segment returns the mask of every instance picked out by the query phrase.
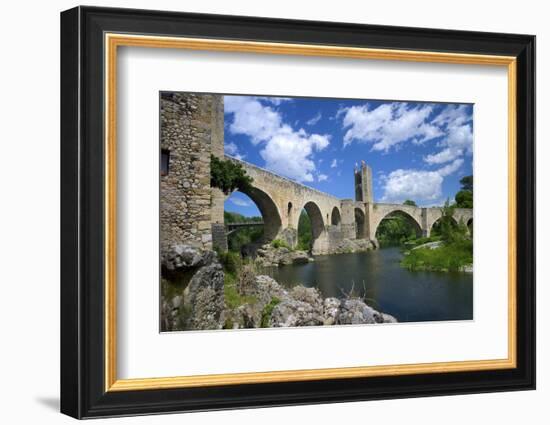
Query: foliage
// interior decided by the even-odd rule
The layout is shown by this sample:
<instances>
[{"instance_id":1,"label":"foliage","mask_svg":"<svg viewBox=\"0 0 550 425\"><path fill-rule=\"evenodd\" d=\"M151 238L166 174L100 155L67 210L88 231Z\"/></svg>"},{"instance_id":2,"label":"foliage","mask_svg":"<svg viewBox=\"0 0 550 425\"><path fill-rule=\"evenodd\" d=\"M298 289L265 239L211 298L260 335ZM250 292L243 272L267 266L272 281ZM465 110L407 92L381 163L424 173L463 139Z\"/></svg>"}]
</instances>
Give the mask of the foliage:
<instances>
[{"instance_id":1,"label":"foliage","mask_svg":"<svg viewBox=\"0 0 550 425\"><path fill-rule=\"evenodd\" d=\"M448 244L466 239L469 239L468 234L468 228L462 220L457 224L453 217L454 211L456 207L456 204L451 204L448 198L441 210L442 216L433 226L432 233L435 236L439 236L444 243Z\"/></svg>"},{"instance_id":2,"label":"foliage","mask_svg":"<svg viewBox=\"0 0 550 425\"><path fill-rule=\"evenodd\" d=\"M469 175L471 176L466 176L461 179L460 182L462 186L461 191L457 192L455 196L456 206L460 208L473 208L473 175Z\"/></svg>"},{"instance_id":3,"label":"foliage","mask_svg":"<svg viewBox=\"0 0 550 425\"><path fill-rule=\"evenodd\" d=\"M302 210L299 218L298 229L298 240L297 249L305 251L310 251L312 247L312 232L311 221L306 211Z\"/></svg>"},{"instance_id":4,"label":"foliage","mask_svg":"<svg viewBox=\"0 0 550 425\"><path fill-rule=\"evenodd\" d=\"M423 237L412 240L407 241L407 246L409 247L413 247L422 245L427 243L439 241L441 240L441 237L437 235L433 235L429 237Z\"/></svg>"},{"instance_id":5,"label":"foliage","mask_svg":"<svg viewBox=\"0 0 550 425\"><path fill-rule=\"evenodd\" d=\"M411 200L405 200L403 203L403 205L414 206L416 207L417 205L415 201Z\"/></svg>"},{"instance_id":6,"label":"foliage","mask_svg":"<svg viewBox=\"0 0 550 425\"><path fill-rule=\"evenodd\" d=\"M236 190L247 191L251 189L253 180L250 176L248 176L242 166L234 161L221 159L211 154L211 186L218 188L223 191L226 195Z\"/></svg>"},{"instance_id":7,"label":"foliage","mask_svg":"<svg viewBox=\"0 0 550 425\"><path fill-rule=\"evenodd\" d=\"M269 303L265 305L262 311L261 318L261 328L265 328L269 327L269 321L274 308L282 301L280 299L276 297L272 297Z\"/></svg>"},{"instance_id":8,"label":"foliage","mask_svg":"<svg viewBox=\"0 0 550 425\"><path fill-rule=\"evenodd\" d=\"M224 294L225 302L228 308L234 309L244 304L253 304L258 300L253 296L244 296L239 293L237 286L238 282L236 276L230 273L226 272L224 275Z\"/></svg>"},{"instance_id":9,"label":"foliage","mask_svg":"<svg viewBox=\"0 0 550 425\"><path fill-rule=\"evenodd\" d=\"M459 271L462 267L473 263L473 242L469 236L467 227L461 219L458 224L454 221L453 216L455 205L451 205L448 198L441 210L442 216L434 226L431 239L438 236L443 244L439 248L433 249L426 247L417 248L412 250L405 255L401 263L405 267L411 270Z\"/></svg>"},{"instance_id":10,"label":"foliage","mask_svg":"<svg viewBox=\"0 0 550 425\"><path fill-rule=\"evenodd\" d=\"M237 252L228 251L226 252L218 252L219 258L225 272L236 276L243 264L241 256Z\"/></svg>"},{"instance_id":11,"label":"foliage","mask_svg":"<svg viewBox=\"0 0 550 425\"><path fill-rule=\"evenodd\" d=\"M257 301L256 297L249 295L244 295L242 288L244 279L245 280L255 279L255 273L251 268L244 264L239 254L232 252L218 252L219 258L224 270L224 296L227 307L231 309L235 309L241 305L249 303L252 304ZM226 327L231 327L230 324L226 324Z\"/></svg>"},{"instance_id":12,"label":"foliage","mask_svg":"<svg viewBox=\"0 0 550 425\"><path fill-rule=\"evenodd\" d=\"M377 229L376 233L376 237L381 246L392 246L401 245L409 241L416 239L417 236L415 227L407 217L399 213L392 213L382 220Z\"/></svg>"},{"instance_id":13,"label":"foliage","mask_svg":"<svg viewBox=\"0 0 550 425\"><path fill-rule=\"evenodd\" d=\"M286 241L279 239L275 239L271 242L271 246L277 249L280 248L286 248L290 250L291 250L291 248Z\"/></svg>"},{"instance_id":14,"label":"foliage","mask_svg":"<svg viewBox=\"0 0 550 425\"><path fill-rule=\"evenodd\" d=\"M462 267L473 264L473 244L471 239L464 239L462 240L453 242L448 244L444 244L438 248L434 249L427 248L420 248L412 250L402 258L401 265L412 271L420 270L443 271L459 271Z\"/></svg>"},{"instance_id":15,"label":"foliage","mask_svg":"<svg viewBox=\"0 0 550 425\"><path fill-rule=\"evenodd\" d=\"M457 192L455 196L456 206L459 208L473 208L473 192L468 190L462 190L458 192Z\"/></svg>"},{"instance_id":16,"label":"foliage","mask_svg":"<svg viewBox=\"0 0 550 425\"><path fill-rule=\"evenodd\" d=\"M462 190L473 192L473 175L469 175L471 176L466 176L461 179L460 182L462 186Z\"/></svg>"},{"instance_id":17,"label":"foliage","mask_svg":"<svg viewBox=\"0 0 550 425\"><path fill-rule=\"evenodd\" d=\"M253 227L248 227L240 228L228 236L228 250L241 253L241 247L248 244L256 241L262 238L263 234L263 226L255 226ZM247 217L237 213L225 211L224 214L224 223L260 222L262 221L262 217L255 216L251 217Z\"/></svg>"}]
</instances>

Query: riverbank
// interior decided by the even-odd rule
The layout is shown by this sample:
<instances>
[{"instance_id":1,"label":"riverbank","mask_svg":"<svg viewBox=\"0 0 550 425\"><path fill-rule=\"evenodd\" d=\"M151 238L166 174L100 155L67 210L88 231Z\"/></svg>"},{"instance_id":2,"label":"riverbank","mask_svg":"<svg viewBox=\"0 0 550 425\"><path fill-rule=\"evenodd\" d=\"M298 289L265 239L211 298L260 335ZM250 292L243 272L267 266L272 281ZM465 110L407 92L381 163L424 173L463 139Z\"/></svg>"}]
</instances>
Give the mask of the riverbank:
<instances>
[{"instance_id":1,"label":"riverbank","mask_svg":"<svg viewBox=\"0 0 550 425\"><path fill-rule=\"evenodd\" d=\"M253 260L261 267L274 267L308 263L314 261L314 257L308 251L290 248L284 241L277 239L268 244L264 244L254 252L255 259ZM375 245L372 241L364 239L354 240L345 238L329 250L325 252L318 253L315 255L324 255L345 254L365 252L374 249Z\"/></svg>"},{"instance_id":2,"label":"riverbank","mask_svg":"<svg viewBox=\"0 0 550 425\"><path fill-rule=\"evenodd\" d=\"M465 239L445 243L442 241L427 243L405 252L402 260L401 265L409 270L413 271L426 270L424 271L459 272L473 272L473 241L470 239Z\"/></svg>"},{"instance_id":3,"label":"riverbank","mask_svg":"<svg viewBox=\"0 0 550 425\"><path fill-rule=\"evenodd\" d=\"M309 288L299 285L289 288L284 287L272 277L258 273L258 269L252 264L235 264L233 256L228 256L220 259L217 254L210 251L203 251L187 246L178 246L162 260L163 268L170 271L171 276L183 275L192 276L182 291L167 290L170 282L163 280L162 307L162 331L181 330L234 329L272 327L327 326L333 325L389 323L396 322L395 318L372 308L361 298L351 293L341 298L333 297L323 297L317 288Z\"/></svg>"}]
</instances>

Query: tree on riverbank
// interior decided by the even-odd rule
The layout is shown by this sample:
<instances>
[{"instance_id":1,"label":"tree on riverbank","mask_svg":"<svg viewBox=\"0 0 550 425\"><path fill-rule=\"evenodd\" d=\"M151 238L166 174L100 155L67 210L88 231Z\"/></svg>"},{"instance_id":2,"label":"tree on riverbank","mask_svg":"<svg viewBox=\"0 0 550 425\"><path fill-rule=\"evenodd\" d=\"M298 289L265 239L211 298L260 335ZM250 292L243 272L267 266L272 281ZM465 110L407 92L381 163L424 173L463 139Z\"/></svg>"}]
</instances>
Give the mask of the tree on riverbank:
<instances>
[{"instance_id":1,"label":"tree on riverbank","mask_svg":"<svg viewBox=\"0 0 550 425\"><path fill-rule=\"evenodd\" d=\"M469 235L467 226L460 220L457 224L453 216L456 205L451 205L448 198L441 210L442 215L438 222L438 226L435 226L434 233L441 239L441 245L437 247L429 246L415 248L406 253L400 264L410 270L456 271L458 271L473 263L473 243Z\"/></svg>"},{"instance_id":2,"label":"tree on riverbank","mask_svg":"<svg viewBox=\"0 0 550 425\"><path fill-rule=\"evenodd\" d=\"M401 213L397 212L389 215L381 221L376 232L376 238L381 246L397 246L402 245L417 238L418 237L417 230L412 222L410 218ZM405 200L402 205L413 206L418 206L413 200Z\"/></svg>"},{"instance_id":3,"label":"tree on riverbank","mask_svg":"<svg viewBox=\"0 0 550 425\"><path fill-rule=\"evenodd\" d=\"M304 208L300 214L298 228L298 241L297 250L310 251L312 247L312 234L311 221L308 215Z\"/></svg>"},{"instance_id":4,"label":"tree on riverbank","mask_svg":"<svg viewBox=\"0 0 550 425\"><path fill-rule=\"evenodd\" d=\"M457 192L455 196L456 206L460 208L473 208L473 175L469 175L471 176L466 176L461 179L460 182L462 186L461 191Z\"/></svg>"}]
</instances>

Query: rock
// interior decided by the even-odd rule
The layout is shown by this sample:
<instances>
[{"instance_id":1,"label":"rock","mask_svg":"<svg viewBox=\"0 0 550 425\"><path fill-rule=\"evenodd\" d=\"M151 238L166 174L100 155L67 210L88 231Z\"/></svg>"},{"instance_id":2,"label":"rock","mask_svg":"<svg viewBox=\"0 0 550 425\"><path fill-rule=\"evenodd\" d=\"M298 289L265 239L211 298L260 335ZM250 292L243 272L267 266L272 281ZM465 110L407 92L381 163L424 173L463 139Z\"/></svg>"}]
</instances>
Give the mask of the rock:
<instances>
[{"instance_id":1,"label":"rock","mask_svg":"<svg viewBox=\"0 0 550 425\"><path fill-rule=\"evenodd\" d=\"M295 300L307 303L311 305L316 309L322 311L323 307L323 301L319 292L316 288L307 288L303 286L299 285L291 289L290 296Z\"/></svg>"},{"instance_id":2,"label":"rock","mask_svg":"<svg viewBox=\"0 0 550 425\"><path fill-rule=\"evenodd\" d=\"M307 263L312 260L312 259L306 251L301 251L299 250L293 251L285 247L276 248L269 244L267 244L256 250L256 262L262 267L274 267L284 265Z\"/></svg>"},{"instance_id":3,"label":"rock","mask_svg":"<svg viewBox=\"0 0 550 425\"><path fill-rule=\"evenodd\" d=\"M385 313L381 313L383 319L383 323L396 323L398 322L396 318L390 315Z\"/></svg>"},{"instance_id":4,"label":"rock","mask_svg":"<svg viewBox=\"0 0 550 425\"><path fill-rule=\"evenodd\" d=\"M277 298L281 300L288 298L289 294L279 283L272 278L266 275L260 275L256 277L256 290L255 294L258 299L265 304L269 303L273 297Z\"/></svg>"},{"instance_id":5,"label":"rock","mask_svg":"<svg viewBox=\"0 0 550 425\"><path fill-rule=\"evenodd\" d=\"M182 302L183 297L178 295L179 296L175 296L172 300L172 304L173 308L179 308Z\"/></svg>"},{"instance_id":6,"label":"rock","mask_svg":"<svg viewBox=\"0 0 550 425\"><path fill-rule=\"evenodd\" d=\"M210 264L218 258L214 251L204 250L185 244L178 244L165 251L161 260L162 265L170 271L184 271Z\"/></svg>"},{"instance_id":7,"label":"rock","mask_svg":"<svg viewBox=\"0 0 550 425\"><path fill-rule=\"evenodd\" d=\"M337 322L340 310L340 306L341 302L339 299L332 297L326 298L323 302L323 307L324 325L332 325Z\"/></svg>"},{"instance_id":8,"label":"rock","mask_svg":"<svg viewBox=\"0 0 550 425\"><path fill-rule=\"evenodd\" d=\"M324 323L323 313L322 309L323 308L290 298L283 301L274 307L271 315L270 322L270 327L286 327L309 326L318 326Z\"/></svg>"},{"instance_id":9,"label":"rock","mask_svg":"<svg viewBox=\"0 0 550 425\"><path fill-rule=\"evenodd\" d=\"M410 250L414 250L422 248L432 249L431 250L439 248L442 244L442 242L440 241L436 241L432 242L429 242L415 247Z\"/></svg>"},{"instance_id":10,"label":"rock","mask_svg":"<svg viewBox=\"0 0 550 425\"><path fill-rule=\"evenodd\" d=\"M367 305L361 300L357 298L351 298L342 301L338 318L338 324L365 324L380 323L384 321L380 313Z\"/></svg>"},{"instance_id":11,"label":"rock","mask_svg":"<svg viewBox=\"0 0 550 425\"><path fill-rule=\"evenodd\" d=\"M271 303L273 299L282 300L286 300L290 297L288 293L280 284L270 277L265 275L260 275L254 277L254 285L249 287L247 293L254 301L242 305L233 310L227 309L225 313L226 325L230 324L232 329L253 328L260 328L262 324L262 316L267 305Z\"/></svg>"},{"instance_id":12,"label":"rock","mask_svg":"<svg viewBox=\"0 0 550 425\"><path fill-rule=\"evenodd\" d=\"M185 314L184 321L186 330L221 329L225 323L224 316L224 274L221 265L217 262L201 267L192 278L184 292L184 308Z\"/></svg>"},{"instance_id":13,"label":"rock","mask_svg":"<svg viewBox=\"0 0 550 425\"><path fill-rule=\"evenodd\" d=\"M309 262L313 260L313 258L309 256L307 252L303 251L294 251L292 254L292 263L295 264L304 264Z\"/></svg>"},{"instance_id":14,"label":"rock","mask_svg":"<svg viewBox=\"0 0 550 425\"><path fill-rule=\"evenodd\" d=\"M376 247L373 242L367 239L348 239L346 238L340 241L336 247L332 249L329 253L332 254L350 253L363 252L370 250Z\"/></svg>"}]
</instances>

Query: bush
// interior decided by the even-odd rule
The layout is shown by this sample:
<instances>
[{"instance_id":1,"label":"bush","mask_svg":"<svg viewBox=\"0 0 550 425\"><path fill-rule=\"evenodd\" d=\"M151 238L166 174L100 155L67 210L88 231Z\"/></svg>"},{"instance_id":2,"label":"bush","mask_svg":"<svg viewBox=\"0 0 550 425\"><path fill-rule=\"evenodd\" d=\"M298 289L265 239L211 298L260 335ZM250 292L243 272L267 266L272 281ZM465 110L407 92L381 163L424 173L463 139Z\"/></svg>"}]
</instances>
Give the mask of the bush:
<instances>
[{"instance_id":1,"label":"bush","mask_svg":"<svg viewBox=\"0 0 550 425\"><path fill-rule=\"evenodd\" d=\"M231 251L225 252L218 252L220 260L225 272L236 276L236 275L242 266L242 259L239 253Z\"/></svg>"},{"instance_id":2,"label":"bush","mask_svg":"<svg viewBox=\"0 0 550 425\"><path fill-rule=\"evenodd\" d=\"M286 248L290 250L291 250L291 248L286 241L280 239L276 239L271 242L271 246L277 249L280 248Z\"/></svg>"},{"instance_id":3,"label":"bush","mask_svg":"<svg viewBox=\"0 0 550 425\"><path fill-rule=\"evenodd\" d=\"M440 247L435 249L425 248L420 248L410 251L402 260L401 265L412 271L419 270L446 271L459 271L462 267L473 264L473 242L467 238L450 243L445 244Z\"/></svg>"},{"instance_id":4,"label":"bush","mask_svg":"<svg viewBox=\"0 0 550 425\"><path fill-rule=\"evenodd\" d=\"M229 194L235 190L240 190L244 192L249 191L252 187L253 179L247 175L245 170L240 164L230 160L224 160L212 155L211 156L211 186L218 188L223 191L226 195Z\"/></svg>"},{"instance_id":5,"label":"bush","mask_svg":"<svg viewBox=\"0 0 550 425\"><path fill-rule=\"evenodd\" d=\"M273 310L281 301L278 297L273 297L269 303L265 305L265 306L262 311L261 320L261 328L265 328L269 327L269 323Z\"/></svg>"},{"instance_id":6,"label":"bush","mask_svg":"<svg viewBox=\"0 0 550 425\"><path fill-rule=\"evenodd\" d=\"M224 293L225 303L228 308L233 309L237 308L240 306L248 303L253 304L258 300L253 296L244 296L240 294L237 288L237 278L229 273L225 273L224 280Z\"/></svg>"}]
</instances>

